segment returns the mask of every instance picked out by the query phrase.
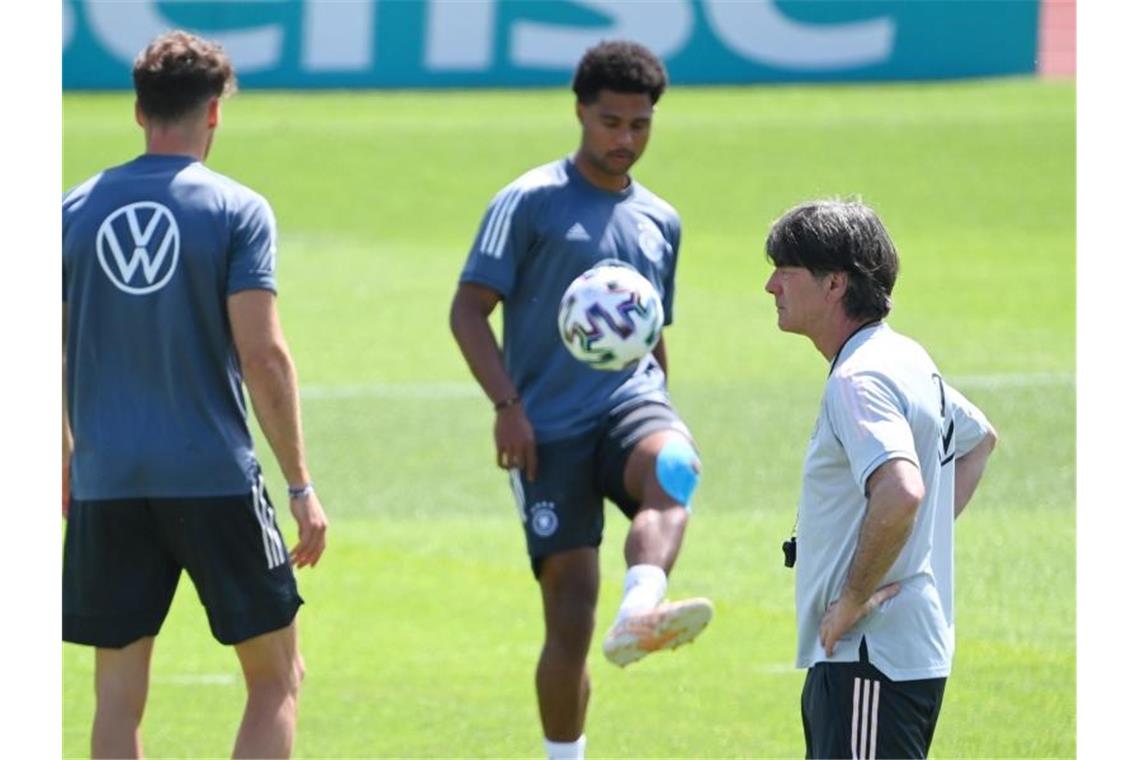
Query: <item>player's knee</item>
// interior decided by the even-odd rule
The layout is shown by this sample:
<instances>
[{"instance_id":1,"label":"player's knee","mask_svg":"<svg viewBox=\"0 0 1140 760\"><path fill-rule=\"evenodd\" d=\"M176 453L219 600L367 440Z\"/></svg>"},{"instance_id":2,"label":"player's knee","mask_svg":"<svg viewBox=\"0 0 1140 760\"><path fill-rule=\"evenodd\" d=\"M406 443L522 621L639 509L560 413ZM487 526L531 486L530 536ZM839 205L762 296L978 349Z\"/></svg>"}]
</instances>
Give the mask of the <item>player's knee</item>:
<instances>
[{"instance_id":1,"label":"player's knee","mask_svg":"<svg viewBox=\"0 0 1140 760\"><path fill-rule=\"evenodd\" d=\"M284 699L294 699L298 695L305 673L304 662L298 650L274 652L255 664L245 663L245 673L248 692L255 698L276 701Z\"/></svg>"},{"instance_id":2,"label":"player's knee","mask_svg":"<svg viewBox=\"0 0 1140 760\"><path fill-rule=\"evenodd\" d=\"M247 687L250 697L256 700L262 700L273 703L289 700L295 700L299 694L301 684L304 674L304 668L299 662L289 667L274 671L264 671L247 678Z\"/></svg>"},{"instance_id":3,"label":"player's knee","mask_svg":"<svg viewBox=\"0 0 1140 760\"><path fill-rule=\"evenodd\" d=\"M130 719L137 723L141 720L145 707L147 695L147 685L143 683L136 683L118 679L103 679L96 682L96 710L106 714L112 714L121 719Z\"/></svg>"},{"instance_id":4,"label":"player's knee","mask_svg":"<svg viewBox=\"0 0 1140 760\"><path fill-rule=\"evenodd\" d=\"M545 635L544 648L547 656L563 662L586 661L594 627L592 617L588 619L578 618L568 618L548 628Z\"/></svg>"},{"instance_id":5,"label":"player's knee","mask_svg":"<svg viewBox=\"0 0 1140 760\"><path fill-rule=\"evenodd\" d=\"M589 600L580 597L562 599L549 610L547 615L546 646L561 658L573 659L584 658L588 650L595 623L595 607Z\"/></svg>"},{"instance_id":6,"label":"player's knee","mask_svg":"<svg viewBox=\"0 0 1140 760\"><path fill-rule=\"evenodd\" d=\"M293 670L293 681L292 688L296 693L300 688L306 675L305 664L303 658L299 652L297 652L294 659Z\"/></svg>"},{"instance_id":7,"label":"player's knee","mask_svg":"<svg viewBox=\"0 0 1140 760\"><path fill-rule=\"evenodd\" d=\"M299 692L305 673L304 663L299 652L295 652L288 667L284 669L279 684L282 692L294 698Z\"/></svg>"},{"instance_id":8,"label":"player's knee","mask_svg":"<svg viewBox=\"0 0 1140 760\"><path fill-rule=\"evenodd\" d=\"M583 635L588 636L591 629L595 613L595 605L594 600L584 595L579 596L567 597L558 600L549 614L552 624L552 628L568 631L573 631L578 638Z\"/></svg>"},{"instance_id":9,"label":"player's knee","mask_svg":"<svg viewBox=\"0 0 1140 760\"><path fill-rule=\"evenodd\" d=\"M674 435L665 443L656 456L655 472L658 483L668 496L689 510L692 498L700 479L700 461L699 456L689 439L680 435Z\"/></svg>"}]
</instances>

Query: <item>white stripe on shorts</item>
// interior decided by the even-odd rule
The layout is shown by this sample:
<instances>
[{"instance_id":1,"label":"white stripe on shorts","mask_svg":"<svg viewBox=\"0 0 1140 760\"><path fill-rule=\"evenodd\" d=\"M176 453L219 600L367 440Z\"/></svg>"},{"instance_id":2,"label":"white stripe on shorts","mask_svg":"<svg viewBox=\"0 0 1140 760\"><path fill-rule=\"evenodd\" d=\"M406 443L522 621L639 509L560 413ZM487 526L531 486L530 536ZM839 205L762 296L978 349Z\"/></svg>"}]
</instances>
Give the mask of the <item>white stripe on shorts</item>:
<instances>
[{"instance_id":1,"label":"white stripe on shorts","mask_svg":"<svg viewBox=\"0 0 1140 760\"><path fill-rule=\"evenodd\" d=\"M509 479L512 492L515 498L520 520L524 523L526 522L525 497L525 493L521 477L521 472L519 468L511 468L509 471Z\"/></svg>"},{"instance_id":2,"label":"white stripe on shorts","mask_svg":"<svg viewBox=\"0 0 1140 760\"><path fill-rule=\"evenodd\" d=\"M877 719L880 689L880 681L877 680L873 682L873 693L871 711L871 718L869 744L869 758L876 758Z\"/></svg>"},{"instance_id":3,"label":"white stripe on shorts","mask_svg":"<svg viewBox=\"0 0 1140 760\"><path fill-rule=\"evenodd\" d=\"M852 758L872 760L876 757L877 721L880 689L880 681L855 677L854 681L851 732L851 746Z\"/></svg>"},{"instance_id":4,"label":"white stripe on shorts","mask_svg":"<svg viewBox=\"0 0 1140 760\"><path fill-rule=\"evenodd\" d=\"M267 560L267 566L271 569L284 563L287 559L280 535L275 526L271 508L264 498L264 486L262 477L260 473L253 489L254 506L262 532L263 545Z\"/></svg>"}]
</instances>

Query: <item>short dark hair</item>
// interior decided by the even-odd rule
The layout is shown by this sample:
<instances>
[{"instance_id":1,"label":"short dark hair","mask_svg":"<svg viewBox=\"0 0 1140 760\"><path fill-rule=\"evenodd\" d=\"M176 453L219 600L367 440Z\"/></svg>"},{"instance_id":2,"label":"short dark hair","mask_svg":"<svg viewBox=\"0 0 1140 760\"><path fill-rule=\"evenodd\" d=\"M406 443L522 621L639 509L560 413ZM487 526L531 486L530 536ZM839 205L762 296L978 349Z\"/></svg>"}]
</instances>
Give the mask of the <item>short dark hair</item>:
<instances>
[{"instance_id":1,"label":"short dark hair","mask_svg":"<svg viewBox=\"0 0 1140 760\"><path fill-rule=\"evenodd\" d=\"M843 299L844 310L852 319L867 320L881 319L888 314L892 306L891 295L899 270L898 253L884 226L873 209L858 201L818 200L801 204L786 212L774 223L767 236L766 247L767 258L777 267L804 267L817 277L832 272L847 272L848 286Z\"/></svg>"},{"instance_id":2,"label":"short dark hair","mask_svg":"<svg viewBox=\"0 0 1140 760\"><path fill-rule=\"evenodd\" d=\"M147 117L164 122L177 121L212 98L230 94L236 90L236 79L232 64L221 46L184 31L171 31L156 38L136 57L133 67L133 80L140 109Z\"/></svg>"},{"instance_id":3,"label":"short dark hair","mask_svg":"<svg viewBox=\"0 0 1140 760\"><path fill-rule=\"evenodd\" d=\"M579 102L588 105L596 102L602 89L620 93L647 94L654 105L667 87L667 76L664 66L654 53L642 45L628 41L604 41L586 51L578 65L573 79L572 88Z\"/></svg>"}]
</instances>

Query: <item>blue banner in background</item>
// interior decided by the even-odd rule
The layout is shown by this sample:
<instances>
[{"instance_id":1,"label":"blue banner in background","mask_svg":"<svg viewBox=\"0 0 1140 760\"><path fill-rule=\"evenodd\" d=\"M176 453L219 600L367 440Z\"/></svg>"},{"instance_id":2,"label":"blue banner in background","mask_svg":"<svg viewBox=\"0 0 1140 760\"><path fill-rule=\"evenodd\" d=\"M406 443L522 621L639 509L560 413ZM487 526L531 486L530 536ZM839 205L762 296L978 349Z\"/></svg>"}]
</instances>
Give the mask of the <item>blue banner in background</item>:
<instances>
[{"instance_id":1,"label":"blue banner in background","mask_svg":"<svg viewBox=\"0 0 1140 760\"><path fill-rule=\"evenodd\" d=\"M219 41L232 57L242 88L479 87L566 85L583 50L602 39L632 38L664 58L673 84L693 84L941 79L1033 73L1037 46L1038 0L272 0L223 2L215 0L63 0L63 85L65 89L115 89L131 87L130 67L134 57L156 34L179 27Z\"/></svg>"}]
</instances>

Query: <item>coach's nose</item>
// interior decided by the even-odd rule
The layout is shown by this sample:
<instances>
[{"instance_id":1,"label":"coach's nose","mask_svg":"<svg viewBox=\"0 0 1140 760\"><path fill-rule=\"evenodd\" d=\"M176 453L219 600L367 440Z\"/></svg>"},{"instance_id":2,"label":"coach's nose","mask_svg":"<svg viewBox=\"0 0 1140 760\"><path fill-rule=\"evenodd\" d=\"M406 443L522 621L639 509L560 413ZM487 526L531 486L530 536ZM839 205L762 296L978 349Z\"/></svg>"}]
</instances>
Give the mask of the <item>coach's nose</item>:
<instances>
[{"instance_id":1,"label":"coach's nose","mask_svg":"<svg viewBox=\"0 0 1140 760\"><path fill-rule=\"evenodd\" d=\"M777 282L776 273L774 270L765 283L764 289L769 293L773 295L777 295Z\"/></svg>"}]
</instances>

